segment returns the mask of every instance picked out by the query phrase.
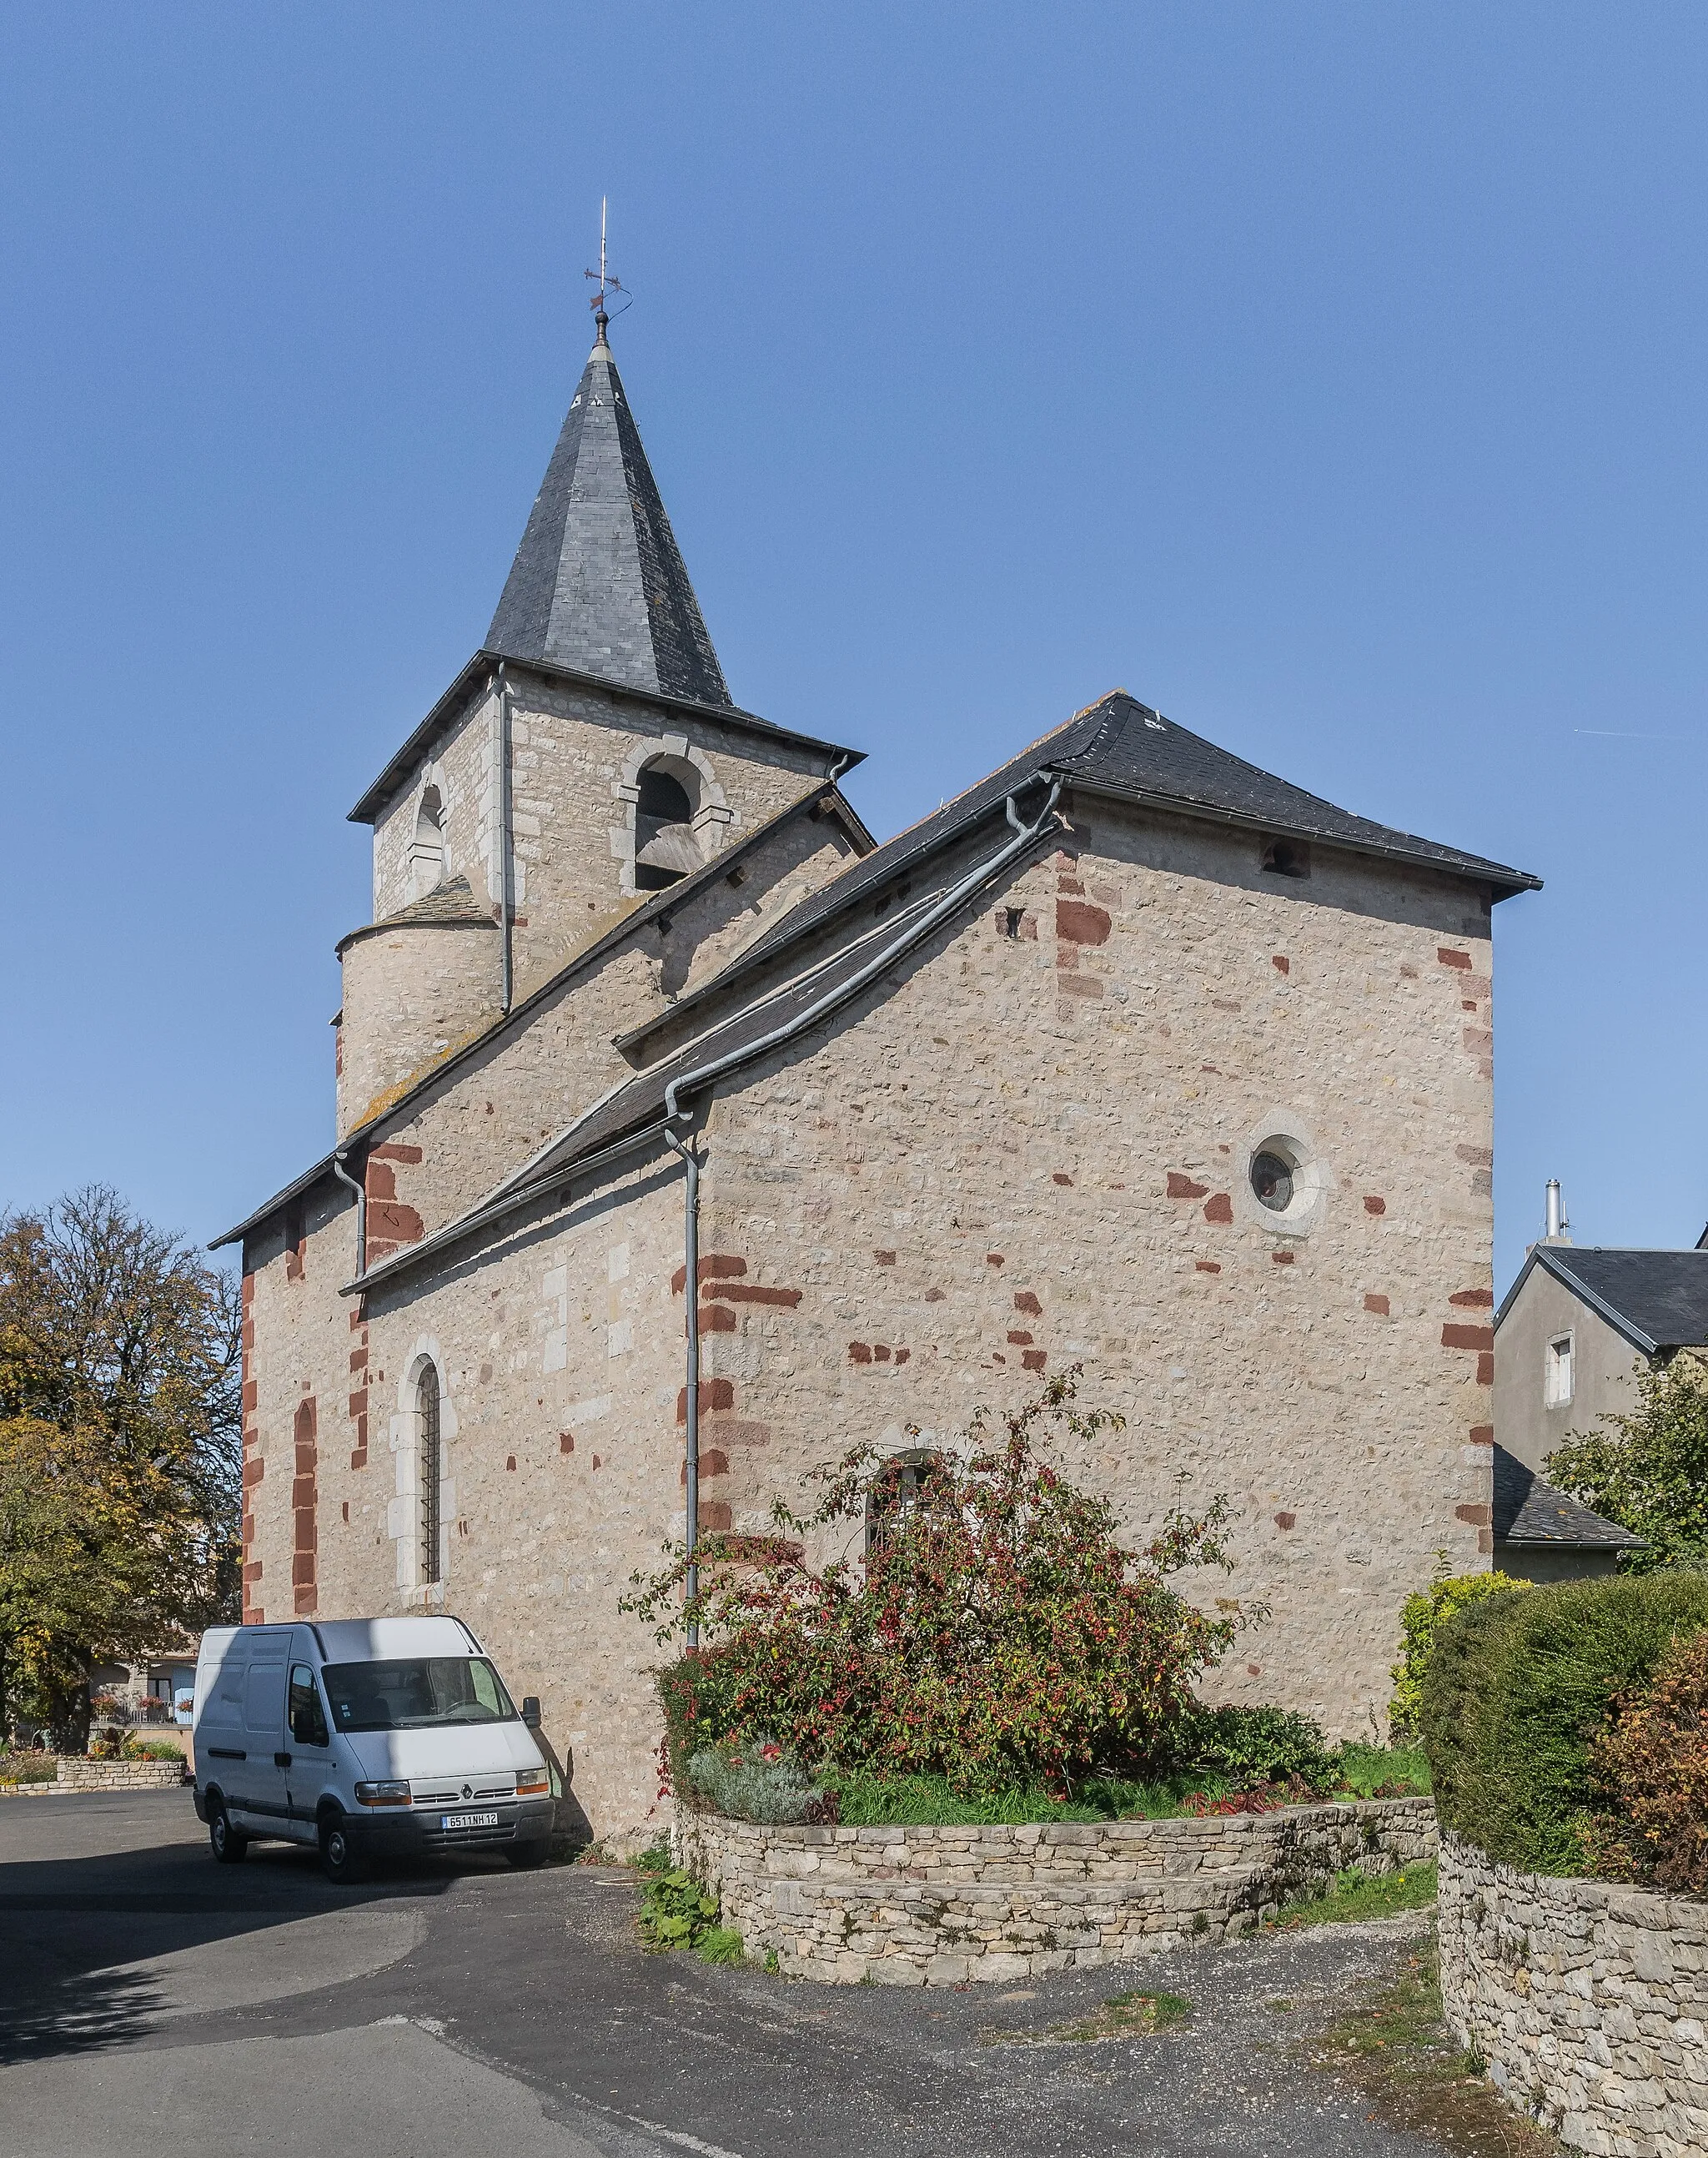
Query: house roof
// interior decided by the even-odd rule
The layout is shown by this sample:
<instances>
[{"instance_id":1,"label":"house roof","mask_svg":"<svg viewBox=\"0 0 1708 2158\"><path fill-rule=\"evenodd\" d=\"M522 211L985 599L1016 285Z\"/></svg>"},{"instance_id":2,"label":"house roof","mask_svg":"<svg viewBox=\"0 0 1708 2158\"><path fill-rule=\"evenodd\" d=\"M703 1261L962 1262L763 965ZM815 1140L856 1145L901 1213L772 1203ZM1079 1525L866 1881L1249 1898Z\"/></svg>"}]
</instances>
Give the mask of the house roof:
<instances>
[{"instance_id":1,"label":"house roof","mask_svg":"<svg viewBox=\"0 0 1708 2158\"><path fill-rule=\"evenodd\" d=\"M787 944L804 937L984 820L998 813L1008 795L1034 781L1059 773L1081 788L1277 836L1301 837L1398 863L1417 865L1492 887L1497 899L1541 885L1535 876L1355 816L1258 768L1162 716L1122 690L1115 690L1035 742L1015 757L833 880L754 942L724 974L621 1040L629 1048L726 986L738 972L761 963Z\"/></svg>"},{"instance_id":2,"label":"house roof","mask_svg":"<svg viewBox=\"0 0 1708 2158\"><path fill-rule=\"evenodd\" d=\"M1535 1267L1542 1267L1646 1355L1680 1347L1708 1345L1708 1251L1651 1250L1540 1243L1534 1247L1495 1316L1498 1328Z\"/></svg>"},{"instance_id":3,"label":"house roof","mask_svg":"<svg viewBox=\"0 0 1708 2158\"><path fill-rule=\"evenodd\" d=\"M208 1250L220 1249L265 1223L285 1205L332 1175L336 1154L362 1145L378 1129L406 1114L422 1093L493 1043L502 1034L522 1025L536 1009L637 929L669 916L695 894L728 873L778 830L802 815L834 815L857 844L869 848L875 844L863 821L833 782L826 781L708 861L701 870L649 895L485 1030L432 1066L380 1113L348 1133L340 1148L325 1156L248 1216L209 1243ZM425 901L417 901L390 922L418 918ZM467 881L458 879L439 890L446 893Z\"/></svg>"},{"instance_id":4,"label":"house roof","mask_svg":"<svg viewBox=\"0 0 1708 2158\"><path fill-rule=\"evenodd\" d=\"M601 326L560 431L488 634L488 649L516 660L550 662L652 693L659 691L713 707L734 708Z\"/></svg>"},{"instance_id":5,"label":"house roof","mask_svg":"<svg viewBox=\"0 0 1708 2158\"><path fill-rule=\"evenodd\" d=\"M1496 1443L1494 1448L1492 1529L1498 1542L1520 1548L1551 1546L1612 1550L1643 1548L1642 1539L1586 1508L1525 1465L1506 1448Z\"/></svg>"}]
</instances>

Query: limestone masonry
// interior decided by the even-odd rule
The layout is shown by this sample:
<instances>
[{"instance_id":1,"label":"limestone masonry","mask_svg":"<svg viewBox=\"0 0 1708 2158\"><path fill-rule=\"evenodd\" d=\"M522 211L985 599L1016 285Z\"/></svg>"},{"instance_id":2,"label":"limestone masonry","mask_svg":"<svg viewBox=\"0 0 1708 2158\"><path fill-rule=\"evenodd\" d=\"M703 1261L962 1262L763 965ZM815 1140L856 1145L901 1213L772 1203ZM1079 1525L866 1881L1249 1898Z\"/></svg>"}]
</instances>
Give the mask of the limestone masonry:
<instances>
[{"instance_id":1,"label":"limestone masonry","mask_svg":"<svg viewBox=\"0 0 1708 2158\"><path fill-rule=\"evenodd\" d=\"M1448 2021L1459 2042L1486 2059L1490 2073L1516 2104L1557 2131L1567 2147L1613 2158L1693 2158L1708 2147L1708 1906L1604 1882L1530 1875L1494 1862L1473 1846L1447 1833L1442 1836L1440 1923L1442 1996Z\"/></svg>"},{"instance_id":2,"label":"limestone masonry","mask_svg":"<svg viewBox=\"0 0 1708 2158\"><path fill-rule=\"evenodd\" d=\"M617 1600L686 1525L687 1295L699 1312L699 1528L755 1530L811 1469L863 1439L894 1450L957 1445L976 1407L1018 1403L1049 1373L1082 1366L1081 1398L1127 1418L1068 1472L1112 1495L1134 1538L1178 1503L1235 1502L1236 1571L1187 1588L1267 1608L1211 1685L1220 1698L1298 1705L1345 1736L1380 1729L1401 1601L1446 1550L1456 1570L1486 1564L1490 1546L1492 905L1535 882L1520 872L1359 818L1242 762L1116 691L881 849L836 785L853 752L766 723L730 704L601 333L485 646L358 805L374 833L374 920L343 940L335 1150L230 1233L243 1243L245 1614L252 1619L452 1608L487 1642L515 1691L535 1693L592 1832L647 1834L658 1811L653 1640ZM699 1159L699 1282L686 1283L684 1143Z\"/></svg>"},{"instance_id":3,"label":"limestone masonry","mask_svg":"<svg viewBox=\"0 0 1708 2158\"><path fill-rule=\"evenodd\" d=\"M710 1814L686 1814L677 1832L681 1859L718 1895L722 1923L738 1930L749 1955L776 1954L783 1975L839 1984L947 1985L1029 1980L1062 1969L1105 1966L1189 1944L1232 1939L1276 1917L1282 1902L1321 1892L1344 1870L1379 1875L1433 1859L1437 1837L1431 1800L1414 1799L1291 1809L1267 1815L1178 1820L964 1827L764 1827Z\"/></svg>"}]
</instances>

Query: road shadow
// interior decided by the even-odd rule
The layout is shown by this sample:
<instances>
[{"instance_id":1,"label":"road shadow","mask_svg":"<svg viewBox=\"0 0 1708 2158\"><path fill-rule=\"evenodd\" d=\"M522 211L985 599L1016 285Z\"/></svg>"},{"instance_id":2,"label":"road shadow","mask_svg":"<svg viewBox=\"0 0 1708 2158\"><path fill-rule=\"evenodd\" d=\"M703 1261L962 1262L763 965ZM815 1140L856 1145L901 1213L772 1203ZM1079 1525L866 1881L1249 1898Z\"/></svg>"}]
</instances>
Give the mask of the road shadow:
<instances>
[{"instance_id":1,"label":"road shadow","mask_svg":"<svg viewBox=\"0 0 1708 2158\"><path fill-rule=\"evenodd\" d=\"M390 1866L363 1883L336 1888L322 1879L314 1855L283 1846L252 1853L241 1866L219 1867L196 1846L177 1840L120 1851L0 1862L0 2065L121 2047L176 2011L157 1978L121 1967L258 1934L307 1918L345 1915L376 1904L437 1901L473 1866ZM344 1975L329 1970L328 1984Z\"/></svg>"}]
</instances>

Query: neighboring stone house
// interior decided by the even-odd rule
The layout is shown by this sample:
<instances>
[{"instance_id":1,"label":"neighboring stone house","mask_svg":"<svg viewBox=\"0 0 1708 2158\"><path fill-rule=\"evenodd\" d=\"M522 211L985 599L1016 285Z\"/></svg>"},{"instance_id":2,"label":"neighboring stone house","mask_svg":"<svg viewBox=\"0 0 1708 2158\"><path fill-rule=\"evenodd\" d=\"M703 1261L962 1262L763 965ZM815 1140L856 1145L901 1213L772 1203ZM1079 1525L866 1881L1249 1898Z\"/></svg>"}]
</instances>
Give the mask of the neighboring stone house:
<instances>
[{"instance_id":1,"label":"neighboring stone house","mask_svg":"<svg viewBox=\"0 0 1708 2158\"><path fill-rule=\"evenodd\" d=\"M1668 1364L1681 1350L1708 1352L1708 1251L1579 1247L1559 1233L1534 1245L1496 1315L1494 1410L1497 1440L1515 1464L1505 1480L1514 1492L1521 1471L1539 1479L1551 1457L1573 1431L1597 1432L1602 1416L1628 1412L1637 1405L1633 1376L1643 1366ZM1532 1577L1551 1579L1612 1570L1618 1550L1638 1541L1579 1507L1574 1522L1559 1515L1561 1534L1533 1554L1550 1569ZM1555 1510L1572 1503L1537 1480ZM1532 1505L1525 1513L1532 1526L1540 1517ZM1530 1566L1519 1562L1507 1570L1528 1572Z\"/></svg>"},{"instance_id":2,"label":"neighboring stone house","mask_svg":"<svg viewBox=\"0 0 1708 2158\"><path fill-rule=\"evenodd\" d=\"M759 720L731 703L626 404L601 327L486 643L352 813L374 828L374 923L344 939L336 1149L240 1226L245 1300L245 1604L250 1618L454 1608L489 1642L515 1691L535 1693L596 1830L630 1834L656 1812L654 1642L618 1599L688 1521L692 1468L700 1528L756 1530L810 1469L862 1439L894 1450L955 1445L976 1406L1017 1404L1050 1372L1083 1366L1082 1399L1127 1417L1067 1469L1112 1496L1135 1538L1177 1503L1236 1502L1236 1572L1192 1585L1268 1607L1213 1686L1225 1698L1298 1705L1344 1733L1380 1724L1401 1604L1446 1546L1456 1567L1486 1566L1492 1551L1492 906L1534 878L1335 809L1112 691L888 845L877 849L835 785L850 751Z\"/></svg>"}]
</instances>

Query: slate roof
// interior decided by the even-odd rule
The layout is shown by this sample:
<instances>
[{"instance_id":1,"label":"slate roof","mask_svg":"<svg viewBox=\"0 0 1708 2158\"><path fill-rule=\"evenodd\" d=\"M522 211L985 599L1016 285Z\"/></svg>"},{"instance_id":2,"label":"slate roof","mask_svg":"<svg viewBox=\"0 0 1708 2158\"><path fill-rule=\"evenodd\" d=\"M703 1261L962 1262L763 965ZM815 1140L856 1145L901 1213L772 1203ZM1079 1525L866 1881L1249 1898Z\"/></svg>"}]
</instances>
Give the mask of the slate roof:
<instances>
[{"instance_id":1,"label":"slate roof","mask_svg":"<svg viewBox=\"0 0 1708 2158\"><path fill-rule=\"evenodd\" d=\"M1708 1251L1652 1250L1537 1244L1502 1304L1494 1322L1499 1325L1535 1267L1541 1265L1646 1355L1680 1347L1708 1345Z\"/></svg>"},{"instance_id":2,"label":"slate roof","mask_svg":"<svg viewBox=\"0 0 1708 2158\"><path fill-rule=\"evenodd\" d=\"M601 327L569 410L488 634L487 648L510 659L543 661L715 707L731 707L729 694Z\"/></svg>"},{"instance_id":3,"label":"slate roof","mask_svg":"<svg viewBox=\"0 0 1708 2158\"><path fill-rule=\"evenodd\" d=\"M1525 1466L1502 1446L1494 1446L1493 1530L1496 1541L1519 1547L1550 1546L1606 1549L1643 1548L1642 1539L1586 1508Z\"/></svg>"},{"instance_id":4,"label":"slate roof","mask_svg":"<svg viewBox=\"0 0 1708 2158\"><path fill-rule=\"evenodd\" d=\"M496 927L495 916L478 906L467 877L459 876L446 880L393 914L345 934L334 948L340 953L354 941L402 924L431 923Z\"/></svg>"},{"instance_id":5,"label":"slate roof","mask_svg":"<svg viewBox=\"0 0 1708 2158\"><path fill-rule=\"evenodd\" d=\"M869 849L875 843L863 821L832 781L824 781L706 862L699 870L642 899L481 1034L435 1065L379 1115L349 1132L338 1152L358 1149L369 1140L375 1128L399 1118L428 1087L436 1085L503 1034L524 1027L536 1008L636 931L673 912L704 888L727 874L786 825L802 815L824 815L839 820L855 844ZM286 1203L331 1176L335 1154L328 1154L207 1247L212 1251L234 1242L266 1221ZM408 919L444 892L469 890L467 880L459 877L390 920ZM369 934L379 924L364 927L340 941L339 949L353 937ZM477 914L472 919L490 922L491 917Z\"/></svg>"},{"instance_id":6,"label":"slate roof","mask_svg":"<svg viewBox=\"0 0 1708 2158\"><path fill-rule=\"evenodd\" d=\"M758 938L720 978L621 1040L627 1048L715 993L731 978L832 920L987 818L999 815L1007 795L1058 774L1081 787L1278 836L1303 837L1391 861L1432 869L1491 886L1497 899L1541 885L1535 876L1355 816L1260 769L1164 717L1118 689L1040 739L983 780L840 875Z\"/></svg>"}]
</instances>

